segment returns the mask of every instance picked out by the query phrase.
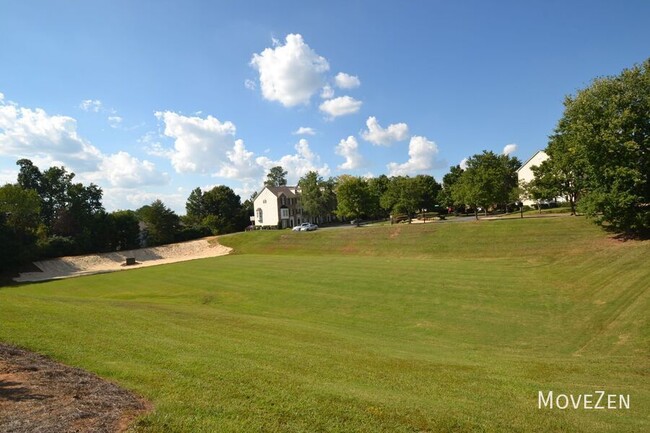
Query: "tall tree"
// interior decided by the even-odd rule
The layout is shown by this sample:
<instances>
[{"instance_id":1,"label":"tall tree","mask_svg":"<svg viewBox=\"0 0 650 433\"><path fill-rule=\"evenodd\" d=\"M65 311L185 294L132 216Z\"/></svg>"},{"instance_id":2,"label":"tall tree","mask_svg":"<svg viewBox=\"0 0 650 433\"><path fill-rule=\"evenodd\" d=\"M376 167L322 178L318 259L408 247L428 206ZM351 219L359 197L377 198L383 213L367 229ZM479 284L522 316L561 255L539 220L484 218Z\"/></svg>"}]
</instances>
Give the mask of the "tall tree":
<instances>
[{"instance_id":1,"label":"tall tree","mask_svg":"<svg viewBox=\"0 0 650 433\"><path fill-rule=\"evenodd\" d=\"M206 215L203 193L200 187L198 187L192 190L187 200L185 208L186 208L186 214L187 222L192 225L196 225L200 224Z\"/></svg>"},{"instance_id":2,"label":"tall tree","mask_svg":"<svg viewBox=\"0 0 650 433\"><path fill-rule=\"evenodd\" d=\"M298 185L300 189L301 199L301 206L306 214L313 218L325 216L330 213L335 209L336 205L334 191L334 183L332 179L325 181L316 171L310 171L298 181Z\"/></svg>"},{"instance_id":3,"label":"tall tree","mask_svg":"<svg viewBox=\"0 0 650 433\"><path fill-rule=\"evenodd\" d=\"M422 209L420 205L423 201L425 194L422 183L415 178L407 176L398 176L390 178L390 182L387 189L380 199L381 206L394 214L399 213L403 213L407 214L409 223L411 222L413 216Z\"/></svg>"},{"instance_id":4,"label":"tall tree","mask_svg":"<svg viewBox=\"0 0 650 433\"><path fill-rule=\"evenodd\" d=\"M372 201L372 196L367 182L364 178L349 176L340 176L336 189L337 199L337 206L336 213L339 217L352 219L356 219L358 226L358 221L362 216L369 215L374 209Z\"/></svg>"},{"instance_id":5,"label":"tall tree","mask_svg":"<svg viewBox=\"0 0 650 433\"><path fill-rule=\"evenodd\" d=\"M166 244L173 242L176 233L180 225L180 218L160 200L156 200L149 205L146 205L137 210L136 212L140 220L144 222L146 226L147 238L147 245L152 246Z\"/></svg>"},{"instance_id":6,"label":"tall tree","mask_svg":"<svg viewBox=\"0 0 650 433\"><path fill-rule=\"evenodd\" d=\"M593 81L590 86L565 99L565 110L549 146L559 144L570 147L579 158L579 162L585 165L578 168L584 170L584 195L578 206L600 224L607 225L618 231L646 235L650 233L650 124L650 58L641 64L625 70L618 76L599 78ZM552 155L550 159L557 159L561 156L559 152Z\"/></svg>"},{"instance_id":7,"label":"tall tree","mask_svg":"<svg viewBox=\"0 0 650 433\"><path fill-rule=\"evenodd\" d=\"M491 151L484 151L483 153L474 155L467 160L467 168L452 188L452 197L455 202L472 206L475 210L475 216L479 218L476 211L478 207L483 207L487 215L488 207L500 204L507 204L513 195L513 191L518 187L516 170L521 166L520 161L516 158L505 155L498 155Z\"/></svg>"},{"instance_id":8,"label":"tall tree","mask_svg":"<svg viewBox=\"0 0 650 433\"><path fill-rule=\"evenodd\" d=\"M267 178L264 184L266 186L274 187L283 186L287 185L286 175L289 173L280 166L272 167L267 175Z\"/></svg>"},{"instance_id":9,"label":"tall tree","mask_svg":"<svg viewBox=\"0 0 650 433\"><path fill-rule=\"evenodd\" d=\"M220 234L229 233L243 229L249 222L243 219L240 197L229 187L221 185L213 188L203 194L203 204L206 217L203 220L203 224L209 226L212 230L214 234Z\"/></svg>"},{"instance_id":10,"label":"tall tree","mask_svg":"<svg viewBox=\"0 0 650 433\"><path fill-rule=\"evenodd\" d=\"M459 203L455 201L452 195L453 187L459 180L464 170L458 165L451 167L449 172L443 176L442 183L442 187L438 195L438 202L442 205L449 207L452 207L464 203Z\"/></svg>"}]
</instances>

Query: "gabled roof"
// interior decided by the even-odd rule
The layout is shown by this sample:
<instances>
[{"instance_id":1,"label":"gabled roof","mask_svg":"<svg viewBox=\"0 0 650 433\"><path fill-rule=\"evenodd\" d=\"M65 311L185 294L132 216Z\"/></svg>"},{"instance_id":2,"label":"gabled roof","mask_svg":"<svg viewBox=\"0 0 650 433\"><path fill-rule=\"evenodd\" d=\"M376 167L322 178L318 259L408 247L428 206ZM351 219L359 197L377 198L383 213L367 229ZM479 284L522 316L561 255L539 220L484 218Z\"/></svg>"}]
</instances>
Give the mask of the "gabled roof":
<instances>
[{"instance_id":1,"label":"gabled roof","mask_svg":"<svg viewBox=\"0 0 650 433\"><path fill-rule=\"evenodd\" d=\"M289 198L293 198L297 197L297 194L295 194L296 187L284 186L275 187L271 187L267 186L268 187L264 187L267 189L277 197L278 197L282 194L286 196L285 197Z\"/></svg>"},{"instance_id":2,"label":"gabled roof","mask_svg":"<svg viewBox=\"0 0 650 433\"><path fill-rule=\"evenodd\" d=\"M542 150L539 150L533 154L526 162L521 165L521 167L515 172L519 172L522 169L527 166L527 164L531 161L540 153L546 153Z\"/></svg>"}]
</instances>

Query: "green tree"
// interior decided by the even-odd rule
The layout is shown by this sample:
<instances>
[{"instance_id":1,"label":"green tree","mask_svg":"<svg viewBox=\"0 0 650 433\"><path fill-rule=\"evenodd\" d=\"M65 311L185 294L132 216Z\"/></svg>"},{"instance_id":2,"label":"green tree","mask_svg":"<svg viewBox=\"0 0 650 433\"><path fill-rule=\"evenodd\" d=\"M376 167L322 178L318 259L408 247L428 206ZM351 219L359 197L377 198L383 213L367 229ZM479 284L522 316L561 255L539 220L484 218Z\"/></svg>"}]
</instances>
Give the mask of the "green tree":
<instances>
[{"instance_id":1,"label":"green tree","mask_svg":"<svg viewBox=\"0 0 650 433\"><path fill-rule=\"evenodd\" d=\"M352 219L356 219L358 226L358 221L362 216L369 215L374 209L372 201L372 196L367 182L364 178L349 176L340 176L336 189L337 201L337 206L336 213L339 217Z\"/></svg>"},{"instance_id":2,"label":"green tree","mask_svg":"<svg viewBox=\"0 0 650 433\"><path fill-rule=\"evenodd\" d=\"M384 209L381 205L381 197L387 190L391 180L384 174L383 174L375 178L368 179L368 185L372 207L371 216L378 218L387 218L391 211Z\"/></svg>"},{"instance_id":3,"label":"green tree","mask_svg":"<svg viewBox=\"0 0 650 433\"><path fill-rule=\"evenodd\" d=\"M427 175L418 175L413 179L418 185L418 190L421 194L420 199L419 208L424 209L433 210L438 203L438 196L441 190L441 185L437 182L433 176Z\"/></svg>"},{"instance_id":4,"label":"green tree","mask_svg":"<svg viewBox=\"0 0 650 433\"><path fill-rule=\"evenodd\" d=\"M599 78L593 81L590 86L565 99L565 110L549 146L559 143L563 146L569 146L579 157L580 169L584 169L584 194L578 206L599 224L608 226L617 231L645 235L650 232L650 184L647 179L650 174L650 58L641 64L625 70L618 76ZM558 159L561 154L555 153L550 159Z\"/></svg>"},{"instance_id":5,"label":"green tree","mask_svg":"<svg viewBox=\"0 0 650 433\"><path fill-rule=\"evenodd\" d=\"M390 211L393 214L403 213L407 215L410 224L414 215L423 208L419 207L423 200L425 193L422 183L415 178L407 176L398 176L390 178L390 182L387 189L380 199L380 203L383 208Z\"/></svg>"},{"instance_id":6,"label":"green tree","mask_svg":"<svg viewBox=\"0 0 650 433\"><path fill-rule=\"evenodd\" d=\"M205 206L203 198L203 194L202 189L198 187L192 190L187 200L185 208L186 208L186 219L188 224L193 225L199 225L206 215Z\"/></svg>"},{"instance_id":7,"label":"green tree","mask_svg":"<svg viewBox=\"0 0 650 433\"><path fill-rule=\"evenodd\" d=\"M4 223L11 229L20 234L35 233L40 221L40 201L37 192L31 189L25 189L17 184L6 184L0 188L0 213L4 215Z\"/></svg>"},{"instance_id":8,"label":"green tree","mask_svg":"<svg viewBox=\"0 0 650 433\"><path fill-rule=\"evenodd\" d=\"M286 186L287 184L286 176L289 173L280 166L276 166L272 167L267 175L267 178L264 184L266 186L271 187Z\"/></svg>"},{"instance_id":9,"label":"green tree","mask_svg":"<svg viewBox=\"0 0 650 433\"><path fill-rule=\"evenodd\" d=\"M334 181L331 179L326 181L314 171L310 171L298 181L298 185L300 189L301 199L301 205L304 213L313 218L322 217L332 212L336 207L336 201L334 191Z\"/></svg>"},{"instance_id":10,"label":"green tree","mask_svg":"<svg viewBox=\"0 0 650 433\"><path fill-rule=\"evenodd\" d=\"M505 205L513 198L513 192L518 186L516 170L521 166L520 161L516 158L505 155L498 155L491 151L484 151L483 153L474 155L467 160L467 167L452 188L452 198L454 202L472 206L475 210L475 215L478 219L477 208L483 207L486 215L489 207L495 207L499 205Z\"/></svg>"},{"instance_id":11,"label":"green tree","mask_svg":"<svg viewBox=\"0 0 650 433\"><path fill-rule=\"evenodd\" d=\"M172 243L180 225L180 220L173 210L167 208L161 200L156 200L149 205L145 205L136 211L139 219L145 223L147 236L146 241L149 246L152 246Z\"/></svg>"},{"instance_id":12,"label":"green tree","mask_svg":"<svg viewBox=\"0 0 650 433\"><path fill-rule=\"evenodd\" d=\"M243 217L240 196L235 194L233 190L229 187L221 185L213 188L203 194L203 203L205 216L201 223L210 227L214 234L223 234L243 230L248 223Z\"/></svg>"},{"instance_id":13,"label":"green tree","mask_svg":"<svg viewBox=\"0 0 650 433\"><path fill-rule=\"evenodd\" d=\"M451 167L449 172L443 176L441 189L438 194L438 198L437 199L440 204L447 207L453 207L459 204L464 204L455 201L452 195L453 187L459 180L464 170L458 165Z\"/></svg>"},{"instance_id":14,"label":"green tree","mask_svg":"<svg viewBox=\"0 0 650 433\"><path fill-rule=\"evenodd\" d=\"M112 244L114 250L128 250L138 248L140 245L140 241L139 237L140 233L139 222L138 218L135 212L130 210L121 210L110 213L109 215L112 220L113 231Z\"/></svg>"}]
</instances>

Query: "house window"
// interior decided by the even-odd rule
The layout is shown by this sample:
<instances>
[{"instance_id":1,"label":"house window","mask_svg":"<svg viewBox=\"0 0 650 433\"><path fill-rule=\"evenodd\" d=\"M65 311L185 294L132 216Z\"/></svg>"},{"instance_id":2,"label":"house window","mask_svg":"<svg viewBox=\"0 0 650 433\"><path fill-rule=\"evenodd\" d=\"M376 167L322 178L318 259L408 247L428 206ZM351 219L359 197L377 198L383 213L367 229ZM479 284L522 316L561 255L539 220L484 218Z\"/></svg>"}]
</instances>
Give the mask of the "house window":
<instances>
[{"instance_id":1,"label":"house window","mask_svg":"<svg viewBox=\"0 0 650 433\"><path fill-rule=\"evenodd\" d=\"M289 217L289 209L287 208L284 208L280 209L280 215L281 219L288 219Z\"/></svg>"},{"instance_id":2,"label":"house window","mask_svg":"<svg viewBox=\"0 0 650 433\"><path fill-rule=\"evenodd\" d=\"M263 201L263 204L266 204L267 202L267 201L265 198Z\"/></svg>"},{"instance_id":3,"label":"house window","mask_svg":"<svg viewBox=\"0 0 650 433\"><path fill-rule=\"evenodd\" d=\"M260 208L259 207L256 211L256 214L258 222L261 223L263 222L263 210Z\"/></svg>"},{"instance_id":4,"label":"house window","mask_svg":"<svg viewBox=\"0 0 650 433\"><path fill-rule=\"evenodd\" d=\"M286 198L287 197L283 196L281 198L281 203L282 205L286 205Z\"/></svg>"}]
</instances>

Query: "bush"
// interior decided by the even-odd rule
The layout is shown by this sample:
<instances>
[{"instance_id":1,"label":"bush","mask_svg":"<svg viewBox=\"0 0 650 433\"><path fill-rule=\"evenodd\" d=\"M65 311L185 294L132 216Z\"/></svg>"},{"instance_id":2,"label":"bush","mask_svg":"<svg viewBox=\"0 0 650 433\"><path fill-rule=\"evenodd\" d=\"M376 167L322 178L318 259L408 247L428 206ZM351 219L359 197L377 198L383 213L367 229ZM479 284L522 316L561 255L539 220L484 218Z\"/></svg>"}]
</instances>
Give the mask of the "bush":
<instances>
[{"instance_id":1,"label":"bush","mask_svg":"<svg viewBox=\"0 0 650 433\"><path fill-rule=\"evenodd\" d=\"M188 227L185 227L181 229L175 234L174 239L175 242L180 242L192 240L212 235L212 231L209 227L203 226L192 226Z\"/></svg>"},{"instance_id":2,"label":"bush","mask_svg":"<svg viewBox=\"0 0 650 433\"><path fill-rule=\"evenodd\" d=\"M38 242L38 246L40 258L47 259L78 254L78 246L72 237L54 236Z\"/></svg>"}]
</instances>

